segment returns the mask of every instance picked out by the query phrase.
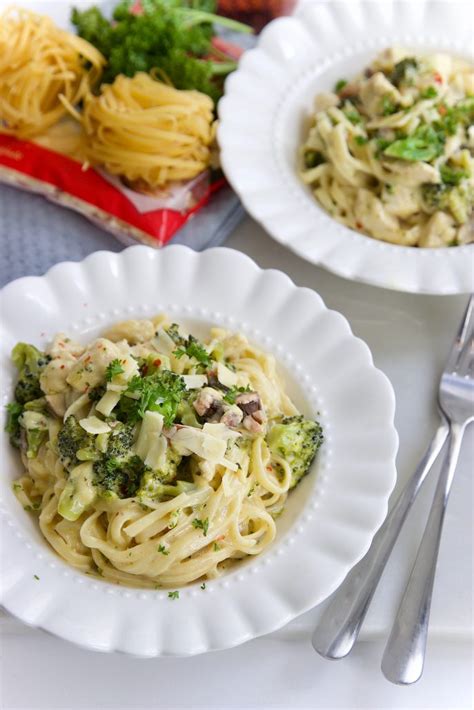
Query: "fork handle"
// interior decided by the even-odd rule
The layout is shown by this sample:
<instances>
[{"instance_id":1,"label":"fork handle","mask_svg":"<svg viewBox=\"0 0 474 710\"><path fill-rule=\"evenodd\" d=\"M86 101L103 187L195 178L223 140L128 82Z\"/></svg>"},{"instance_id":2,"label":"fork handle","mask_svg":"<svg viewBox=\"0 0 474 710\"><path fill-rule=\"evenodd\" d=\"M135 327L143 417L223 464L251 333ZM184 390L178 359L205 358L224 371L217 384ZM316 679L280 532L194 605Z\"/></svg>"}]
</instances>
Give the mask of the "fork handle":
<instances>
[{"instance_id":1,"label":"fork handle","mask_svg":"<svg viewBox=\"0 0 474 710\"><path fill-rule=\"evenodd\" d=\"M452 423L448 448L441 470L428 520L417 556L391 631L382 660L382 671L389 681L399 684L409 684L415 682L421 677L423 670L434 580L442 529L446 507L466 425Z\"/></svg>"},{"instance_id":2,"label":"fork handle","mask_svg":"<svg viewBox=\"0 0 474 710\"><path fill-rule=\"evenodd\" d=\"M369 550L365 556L349 573L333 597L314 632L312 640L314 649L322 656L329 659L338 659L347 655L351 650L356 640L376 588L401 528L421 486L443 446L449 433L449 426L443 415L442 421L423 457L414 473L400 494L390 513L376 535Z\"/></svg>"}]
</instances>

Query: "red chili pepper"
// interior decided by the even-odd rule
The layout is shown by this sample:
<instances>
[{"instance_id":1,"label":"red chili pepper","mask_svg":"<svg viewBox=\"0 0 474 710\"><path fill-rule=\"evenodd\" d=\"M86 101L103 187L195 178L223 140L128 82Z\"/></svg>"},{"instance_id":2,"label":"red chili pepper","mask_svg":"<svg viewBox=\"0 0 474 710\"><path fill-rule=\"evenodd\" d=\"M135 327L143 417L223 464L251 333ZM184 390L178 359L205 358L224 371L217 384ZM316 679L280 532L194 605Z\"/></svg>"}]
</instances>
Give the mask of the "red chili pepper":
<instances>
[{"instance_id":1,"label":"red chili pepper","mask_svg":"<svg viewBox=\"0 0 474 710\"><path fill-rule=\"evenodd\" d=\"M158 358L153 361L153 365L156 367L160 367L161 365L161 360Z\"/></svg>"}]
</instances>

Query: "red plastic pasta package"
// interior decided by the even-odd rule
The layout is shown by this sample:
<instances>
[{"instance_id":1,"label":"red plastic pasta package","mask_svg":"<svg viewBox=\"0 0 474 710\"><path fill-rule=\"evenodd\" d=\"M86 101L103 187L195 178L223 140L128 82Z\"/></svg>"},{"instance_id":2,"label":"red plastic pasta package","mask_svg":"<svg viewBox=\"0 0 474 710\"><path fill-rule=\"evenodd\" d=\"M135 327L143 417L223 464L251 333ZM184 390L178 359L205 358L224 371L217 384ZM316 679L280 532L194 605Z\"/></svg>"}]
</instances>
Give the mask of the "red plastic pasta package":
<instances>
[{"instance_id":1,"label":"red plastic pasta package","mask_svg":"<svg viewBox=\"0 0 474 710\"><path fill-rule=\"evenodd\" d=\"M157 247L166 244L180 228L200 209L207 203L213 193L225 184L224 178L218 173L207 170L188 182L170 186L153 195L143 194L129 188L117 178L103 171L89 167L85 171L80 162L32 142L19 139L0 133L0 181L25 190L41 194L52 201L78 212L119 238L127 240L132 239Z\"/></svg>"}]
</instances>

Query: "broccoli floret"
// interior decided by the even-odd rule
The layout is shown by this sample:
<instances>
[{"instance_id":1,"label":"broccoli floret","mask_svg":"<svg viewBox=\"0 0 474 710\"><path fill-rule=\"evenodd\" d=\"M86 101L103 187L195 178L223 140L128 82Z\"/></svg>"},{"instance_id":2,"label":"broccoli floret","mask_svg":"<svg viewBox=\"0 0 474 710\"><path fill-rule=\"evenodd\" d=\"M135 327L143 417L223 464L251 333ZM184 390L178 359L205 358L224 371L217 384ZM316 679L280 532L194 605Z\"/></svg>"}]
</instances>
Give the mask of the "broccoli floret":
<instances>
[{"instance_id":1,"label":"broccoli floret","mask_svg":"<svg viewBox=\"0 0 474 710\"><path fill-rule=\"evenodd\" d=\"M12 402L6 405L7 413L7 418L5 430L9 435L10 442L15 448L20 448L21 440L21 431L20 418L23 412L23 406L17 402Z\"/></svg>"},{"instance_id":2,"label":"broccoli floret","mask_svg":"<svg viewBox=\"0 0 474 710\"><path fill-rule=\"evenodd\" d=\"M126 498L133 497L137 491L143 476L147 470L143 461L138 456L134 455L121 459L105 456L93 463L94 479L94 484L102 489L102 492L114 494L121 498Z\"/></svg>"},{"instance_id":3,"label":"broccoli floret","mask_svg":"<svg viewBox=\"0 0 474 710\"><path fill-rule=\"evenodd\" d=\"M474 204L474 189L470 186L465 184L456 186L445 184L423 184L421 188L424 203L427 210L431 212L439 210L450 211L453 216L458 223L462 224L466 222L472 212Z\"/></svg>"},{"instance_id":4,"label":"broccoli floret","mask_svg":"<svg viewBox=\"0 0 474 710\"><path fill-rule=\"evenodd\" d=\"M294 487L308 471L318 449L322 445L323 435L321 427L317 422L306 419L301 415L286 417L273 425L267 436L267 443L271 452L275 455L284 458L290 466L292 471L292 479L290 488Z\"/></svg>"},{"instance_id":5,"label":"broccoli floret","mask_svg":"<svg viewBox=\"0 0 474 710\"><path fill-rule=\"evenodd\" d=\"M94 451L94 438L81 427L75 417L69 416L58 434L57 443L59 457L64 466L68 469L74 468L84 459L83 455L85 451ZM77 453L81 452L79 459Z\"/></svg>"},{"instance_id":6,"label":"broccoli floret","mask_svg":"<svg viewBox=\"0 0 474 710\"><path fill-rule=\"evenodd\" d=\"M24 343L18 343L14 348L11 355L13 362L19 371L19 376L15 390L15 400L20 404L25 404L30 401L37 399L43 396L39 380L41 372L50 360L50 357L41 352L31 345Z\"/></svg>"},{"instance_id":7,"label":"broccoli floret","mask_svg":"<svg viewBox=\"0 0 474 710\"><path fill-rule=\"evenodd\" d=\"M175 451L171 446L168 446L165 456L165 462L159 469L146 471L141 482L137 495L149 498L158 498L163 495L164 488L170 488L165 484L169 484L176 479L178 471L178 467L183 457Z\"/></svg>"},{"instance_id":8,"label":"broccoli floret","mask_svg":"<svg viewBox=\"0 0 474 710\"><path fill-rule=\"evenodd\" d=\"M121 422L117 422L109 436L107 444L106 454L108 458L115 458L124 459L130 457L130 450L133 443L134 435L134 429L133 425L125 424Z\"/></svg>"}]
</instances>

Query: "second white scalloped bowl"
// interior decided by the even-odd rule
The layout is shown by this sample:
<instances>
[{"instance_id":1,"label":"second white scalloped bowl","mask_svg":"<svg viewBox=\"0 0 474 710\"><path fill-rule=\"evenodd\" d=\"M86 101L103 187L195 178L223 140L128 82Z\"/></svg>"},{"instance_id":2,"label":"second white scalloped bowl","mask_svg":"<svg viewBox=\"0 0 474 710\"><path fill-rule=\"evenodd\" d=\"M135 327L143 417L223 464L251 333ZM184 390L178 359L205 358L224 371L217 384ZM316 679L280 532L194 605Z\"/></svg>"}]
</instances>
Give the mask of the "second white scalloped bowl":
<instances>
[{"instance_id":1,"label":"second white scalloped bowl","mask_svg":"<svg viewBox=\"0 0 474 710\"><path fill-rule=\"evenodd\" d=\"M15 374L10 361L10 350L19 339L43 347L57 331L65 331L86 342L112 322L125 318L146 317L161 311L196 327L198 335L214 323L241 332L275 356L288 380L289 392L306 414L320 419L326 437L315 466L289 498L286 510L277 524L276 542L266 552L235 567L220 579L207 582L205 591L197 583L181 588L179 600L169 600L166 590L142 590L120 587L82 574L64 564L47 546L33 518L21 508L10 487L21 468L18 453L10 447L3 432L3 464L0 474L0 507L2 530L0 537L0 601L8 611L26 622L86 647L103 651L120 651L140 656L187 655L229 647L276 629L326 598L367 550L386 514L388 499L395 482L395 458L398 440L394 425L394 393L386 377L374 367L367 345L353 336L345 318L327 308L315 292L295 286L287 276L274 270L263 271L245 255L228 249L214 249L198 254L185 247L172 246L160 251L138 246L117 254L99 252L78 263L64 263L52 268L44 277L23 278L8 285L2 292L1 356L3 405L11 399Z\"/></svg>"},{"instance_id":2,"label":"second white scalloped bowl","mask_svg":"<svg viewBox=\"0 0 474 710\"><path fill-rule=\"evenodd\" d=\"M472 60L472 24L459 22L461 14L456 3L433 0L370 2L363 0L344 2L302 2L297 16L278 19L269 24L261 34L257 48L244 53L237 70L226 80L224 97L219 103L219 122L218 135L224 172L250 214L261 223L270 235L308 261L322 266L343 277L401 291L438 294L468 293L474 290L474 245L447 248L427 249L394 245L365 236L337 222L319 205L297 174L297 154L304 137L307 120L313 109L314 97L322 91L332 90L337 79L354 77L383 49L394 44L411 47L419 51L448 51Z\"/></svg>"}]
</instances>

